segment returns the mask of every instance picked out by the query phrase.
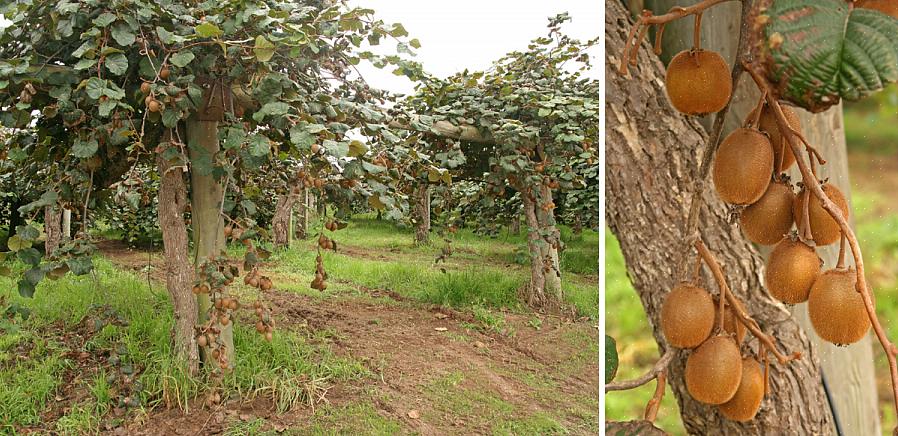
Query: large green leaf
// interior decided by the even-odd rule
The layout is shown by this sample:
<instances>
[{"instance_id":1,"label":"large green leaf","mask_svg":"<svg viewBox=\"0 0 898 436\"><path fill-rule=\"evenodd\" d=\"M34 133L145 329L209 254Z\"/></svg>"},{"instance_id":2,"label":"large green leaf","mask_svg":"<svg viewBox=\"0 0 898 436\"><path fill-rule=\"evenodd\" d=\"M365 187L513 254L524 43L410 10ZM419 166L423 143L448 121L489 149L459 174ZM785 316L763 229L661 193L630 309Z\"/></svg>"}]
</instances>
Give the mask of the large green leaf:
<instances>
[{"instance_id":1,"label":"large green leaf","mask_svg":"<svg viewBox=\"0 0 898 436\"><path fill-rule=\"evenodd\" d=\"M606 384L611 382L616 375L619 363L619 359L615 339L608 335L605 335L605 371L604 380Z\"/></svg>"},{"instance_id":2,"label":"large green leaf","mask_svg":"<svg viewBox=\"0 0 898 436\"><path fill-rule=\"evenodd\" d=\"M814 112L819 112L839 102L840 98L856 100L881 89L888 83L898 81L898 20L874 10L853 8L841 0L775 0L763 14L770 18L764 29L765 42L761 45L771 81L777 86L781 97Z\"/></svg>"}]
</instances>

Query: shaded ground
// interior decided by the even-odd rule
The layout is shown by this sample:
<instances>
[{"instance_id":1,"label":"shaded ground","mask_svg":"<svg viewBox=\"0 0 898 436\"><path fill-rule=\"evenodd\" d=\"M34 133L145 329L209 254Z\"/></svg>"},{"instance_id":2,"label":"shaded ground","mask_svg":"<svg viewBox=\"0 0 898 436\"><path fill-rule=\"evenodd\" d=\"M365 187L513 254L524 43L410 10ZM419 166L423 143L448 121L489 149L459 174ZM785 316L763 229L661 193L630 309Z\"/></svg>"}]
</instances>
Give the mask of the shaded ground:
<instances>
[{"instance_id":1,"label":"shaded ground","mask_svg":"<svg viewBox=\"0 0 898 436\"><path fill-rule=\"evenodd\" d=\"M484 321L470 312L416 302L388 289L372 289L343 280L340 286L354 288L357 292L315 297L276 289L285 279L274 276L276 287L261 297L270 304L280 329L296 331L344 356L360 362L371 374L357 382L331 384L314 409L301 407L280 416L268 400L258 399L245 404L236 399L209 410L196 401L188 414L176 409L154 411L134 422L127 430L127 434L213 434L222 432L253 434L268 431L305 434L332 433L426 434L546 434L550 433L591 434L598 432L597 333L596 322L524 313L496 312ZM160 283L163 258L157 253L133 251L114 241L100 244L102 254L126 270ZM406 254L348 246L341 248L341 254L368 259L391 260Z\"/></svg>"}]
</instances>

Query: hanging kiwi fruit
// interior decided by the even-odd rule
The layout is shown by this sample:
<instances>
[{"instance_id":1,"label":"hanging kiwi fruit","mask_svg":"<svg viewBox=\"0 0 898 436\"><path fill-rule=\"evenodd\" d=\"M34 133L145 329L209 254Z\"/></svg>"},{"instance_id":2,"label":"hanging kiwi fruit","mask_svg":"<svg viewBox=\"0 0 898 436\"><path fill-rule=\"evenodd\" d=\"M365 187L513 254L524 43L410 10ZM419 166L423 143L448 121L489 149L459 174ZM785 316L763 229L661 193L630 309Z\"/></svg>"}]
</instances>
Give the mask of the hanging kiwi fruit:
<instances>
[{"instance_id":1,"label":"hanging kiwi fruit","mask_svg":"<svg viewBox=\"0 0 898 436\"><path fill-rule=\"evenodd\" d=\"M775 170L776 174L787 170L795 163L796 159L794 154L787 141L785 141L777 123L776 118L772 111L767 104L764 104L760 117L759 124L759 129L768 135L773 148L775 165L780 164ZM801 121L797 114L793 109L786 105L781 105L782 110L790 127L797 132L801 132Z\"/></svg>"},{"instance_id":2,"label":"hanging kiwi fruit","mask_svg":"<svg viewBox=\"0 0 898 436\"><path fill-rule=\"evenodd\" d=\"M823 339L837 345L846 345L854 343L864 337L871 325L861 294L856 289L857 272L852 268L845 269L837 267L820 274L811 289L808 301L808 313L815 332Z\"/></svg>"},{"instance_id":3,"label":"hanging kiwi fruit","mask_svg":"<svg viewBox=\"0 0 898 436\"><path fill-rule=\"evenodd\" d=\"M876 10L892 17L898 19L898 3L894 0L858 0L854 3L856 7L861 8Z\"/></svg>"},{"instance_id":4,"label":"hanging kiwi fruit","mask_svg":"<svg viewBox=\"0 0 898 436\"><path fill-rule=\"evenodd\" d=\"M793 204L793 214L797 225L801 230L805 216L805 199L809 197L810 201L807 206L809 224L811 235L816 245L820 246L832 244L840 239L841 230L837 222L823 207L819 198L812 194L805 195L805 187L798 194ZM839 189L830 183L824 183L822 188L827 197L836 205L846 219L849 217L850 211L847 200Z\"/></svg>"},{"instance_id":5,"label":"hanging kiwi fruit","mask_svg":"<svg viewBox=\"0 0 898 436\"><path fill-rule=\"evenodd\" d=\"M752 420L755 416L760 408L761 403L765 394L765 378L760 365L754 358L748 357L744 357L742 361L741 379L737 390L734 396L728 401L718 407L721 413L727 418L734 421L744 422Z\"/></svg>"},{"instance_id":6,"label":"hanging kiwi fruit","mask_svg":"<svg viewBox=\"0 0 898 436\"><path fill-rule=\"evenodd\" d=\"M692 49L683 51L674 56L667 67L665 82L668 97L673 107L680 112L689 115L704 115L720 111L729 101L732 91L732 81L730 68L722 57L716 52L699 49Z\"/></svg>"},{"instance_id":7,"label":"hanging kiwi fruit","mask_svg":"<svg viewBox=\"0 0 898 436\"><path fill-rule=\"evenodd\" d=\"M816 253L814 249L803 242L789 238L784 238L775 246L766 263L765 286L772 296L778 300L790 304L795 304L807 301L810 292L820 271L823 263Z\"/></svg>"},{"instance_id":8,"label":"hanging kiwi fruit","mask_svg":"<svg viewBox=\"0 0 898 436\"><path fill-rule=\"evenodd\" d=\"M740 225L745 235L750 241L762 245L773 245L780 241L790 230L794 221L793 212L793 204L795 200L795 195L790 186L780 181L775 181L770 183L766 191L758 201L750 205L743 210L740 217Z\"/></svg>"},{"instance_id":9,"label":"hanging kiwi fruit","mask_svg":"<svg viewBox=\"0 0 898 436\"><path fill-rule=\"evenodd\" d=\"M681 282L665 297L661 313L661 327L665 337L670 345L679 348L693 348L699 345L709 337L714 326L715 308L713 301L709 293L702 288Z\"/></svg>"},{"instance_id":10,"label":"hanging kiwi fruit","mask_svg":"<svg viewBox=\"0 0 898 436\"><path fill-rule=\"evenodd\" d=\"M738 128L728 135L721 143L715 155L713 163L712 177L717 193L726 204L745 205L754 203L760 199L767 190L770 181L773 168L773 149L767 136L756 129L750 128Z\"/></svg>"},{"instance_id":11,"label":"hanging kiwi fruit","mask_svg":"<svg viewBox=\"0 0 898 436\"><path fill-rule=\"evenodd\" d=\"M719 405L727 402L733 398L740 386L742 375L742 358L738 347L733 339L724 335L718 335L709 339L699 346L687 359L685 371L685 381L688 392L694 399L700 402L713 405Z\"/></svg>"}]
</instances>

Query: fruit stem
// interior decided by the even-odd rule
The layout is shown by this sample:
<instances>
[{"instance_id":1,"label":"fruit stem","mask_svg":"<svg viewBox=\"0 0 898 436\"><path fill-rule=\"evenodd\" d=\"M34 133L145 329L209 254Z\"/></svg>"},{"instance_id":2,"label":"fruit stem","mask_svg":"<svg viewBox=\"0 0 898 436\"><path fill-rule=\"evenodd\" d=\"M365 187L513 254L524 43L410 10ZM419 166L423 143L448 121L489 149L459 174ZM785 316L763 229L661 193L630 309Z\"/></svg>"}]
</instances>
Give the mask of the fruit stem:
<instances>
[{"instance_id":1,"label":"fruit stem","mask_svg":"<svg viewBox=\"0 0 898 436\"><path fill-rule=\"evenodd\" d=\"M661 373L666 370L667 366L672 360L677 350L676 348L670 346L662 356L653 366L648 372L634 379L630 380L613 382L605 385L605 392L625 390L633 389L643 385L656 378Z\"/></svg>"},{"instance_id":2,"label":"fruit stem","mask_svg":"<svg viewBox=\"0 0 898 436\"><path fill-rule=\"evenodd\" d=\"M839 255L837 264L836 269L843 269L845 266L846 236L844 232L840 232L840 240Z\"/></svg>"},{"instance_id":3,"label":"fruit stem","mask_svg":"<svg viewBox=\"0 0 898 436\"><path fill-rule=\"evenodd\" d=\"M664 31L666 24L662 23L663 24L659 24L656 32L654 46L653 51L655 55L661 55L662 51L662 39Z\"/></svg>"},{"instance_id":4,"label":"fruit stem","mask_svg":"<svg viewBox=\"0 0 898 436\"><path fill-rule=\"evenodd\" d=\"M888 338L883 327L878 318L872 298L872 291L866 282L864 265L862 253L856 236L842 212L823 190L819 181L811 172L807 163L801 158L799 145L793 140L791 135L785 135L786 139L793 151L806 188L810 190L821 202L823 207L838 224L850 247L855 262L856 274L856 289L860 293L875 333L888 359L893 396L896 413L898 413L898 360L896 356L898 349ZM778 126L788 126L788 122L777 100L768 94L768 102L774 111ZM746 65L747 70L759 88L763 90L770 89L765 79L756 71ZM893 432L898 435L898 426Z\"/></svg>"},{"instance_id":5,"label":"fruit stem","mask_svg":"<svg viewBox=\"0 0 898 436\"><path fill-rule=\"evenodd\" d=\"M766 93L762 93L755 107L746 119L750 121L743 127L756 128L759 126L759 122L763 108L765 104ZM776 165L777 171L781 166L781 161Z\"/></svg>"},{"instance_id":6,"label":"fruit stem","mask_svg":"<svg viewBox=\"0 0 898 436\"><path fill-rule=\"evenodd\" d=\"M738 320L771 352L772 352L779 362L783 364L801 357L800 351L788 356L781 353L776 349L773 337L764 333L760 328L757 322L741 309L743 306L733 293L728 291L728 286L722 270L719 264L703 242L699 239L694 244L702 259L708 266L711 270L716 280L722 296L726 298Z\"/></svg>"},{"instance_id":7,"label":"fruit stem","mask_svg":"<svg viewBox=\"0 0 898 436\"><path fill-rule=\"evenodd\" d=\"M667 373L667 369L665 368L657 375L656 380L657 380L656 387L653 397L649 401L646 406L644 417L645 420L651 423L655 421L660 405L664 395Z\"/></svg>"},{"instance_id":8,"label":"fruit stem","mask_svg":"<svg viewBox=\"0 0 898 436\"><path fill-rule=\"evenodd\" d=\"M649 10L644 10L632 27L626 40L619 69L620 73L625 75L628 71L628 65L635 65L635 59L640 44L645 33L644 29L651 25L662 25L675 20L691 15L696 15L711 7L720 3L738 0L704 0L696 4L686 7L673 7L666 14L660 15L655 15ZM656 49L660 45L657 41L660 41L660 31L656 41ZM641 36L636 40L637 33ZM744 2L750 2L750 0L742 0ZM700 45L696 43L696 49Z\"/></svg>"},{"instance_id":9,"label":"fruit stem","mask_svg":"<svg viewBox=\"0 0 898 436\"><path fill-rule=\"evenodd\" d=\"M701 50L701 26L702 12L699 12L694 15L694 35L693 33L694 42L693 46L694 50Z\"/></svg>"}]
</instances>

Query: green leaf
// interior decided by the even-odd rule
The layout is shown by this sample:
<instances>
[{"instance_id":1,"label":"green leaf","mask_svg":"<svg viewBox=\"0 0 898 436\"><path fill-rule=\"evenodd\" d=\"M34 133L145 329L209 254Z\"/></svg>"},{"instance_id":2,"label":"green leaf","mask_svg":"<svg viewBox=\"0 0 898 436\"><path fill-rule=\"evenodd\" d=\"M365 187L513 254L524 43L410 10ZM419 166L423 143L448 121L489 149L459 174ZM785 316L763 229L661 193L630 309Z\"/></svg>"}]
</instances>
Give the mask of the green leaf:
<instances>
[{"instance_id":1,"label":"green leaf","mask_svg":"<svg viewBox=\"0 0 898 436\"><path fill-rule=\"evenodd\" d=\"M331 140L326 140L322 142L322 146L329 155L340 158L341 157L346 157L349 151L349 146L347 142L339 142Z\"/></svg>"},{"instance_id":2,"label":"green leaf","mask_svg":"<svg viewBox=\"0 0 898 436\"><path fill-rule=\"evenodd\" d=\"M83 275L89 273L93 268L92 259L88 256L81 256L68 259L65 262L73 274L78 275Z\"/></svg>"},{"instance_id":3,"label":"green leaf","mask_svg":"<svg viewBox=\"0 0 898 436\"><path fill-rule=\"evenodd\" d=\"M409 42L409 45L416 49L419 49L421 46L420 42L416 37L415 39L411 39Z\"/></svg>"},{"instance_id":4,"label":"green leaf","mask_svg":"<svg viewBox=\"0 0 898 436\"><path fill-rule=\"evenodd\" d=\"M804 0L778 0L764 13L771 18L764 29L765 64L769 65L769 77L784 98L804 108L818 112L838 103L840 98L856 100L880 90L888 83L898 81L898 20L876 11L860 8L851 8L843 0L822 0L811 2Z\"/></svg>"},{"instance_id":5,"label":"green leaf","mask_svg":"<svg viewBox=\"0 0 898 436\"><path fill-rule=\"evenodd\" d=\"M35 292L35 286L26 280L24 278L18 282L18 291L21 296L27 298L32 298Z\"/></svg>"},{"instance_id":6,"label":"green leaf","mask_svg":"<svg viewBox=\"0 0 898 436\"><path fill-rule=\"evenodd\" d=\"M170 57L171 63L176 66L182 68L189 64L196 56L190 51L184 50L178 52Z\"/></svg>"},{"instance_id":7,"label":"green leaf","mask_svg":"<svg viewBox=\"0 0 898 436\"><path fill-rule=\"evenodd\" d=\"M127 25L123 23L119 23L112 28L111 34L112 38L116 41L117 44L123 47L128 47L135 42L136 36Z\"/></svg>"},{"instance_id":8,"label":"green leaf","mask_svg":"<svg viewBox=\"0 0 898 436\"><path fill-rule=\"evenodd\" d=\"M7 240L7 244L8 248L12 251L19 251L27 248L31 248L32 244L30 241L23 240L20 236L14 235Z\"/></svg>"},{"instance_id":9,"label":"green leaf","mask_svg":"<svg viewBox=\"0 0 898 436\"><path fill-rule=\"evenodd\" d=\"M97 77L92 77L86 81L85 91L89 97L96 100L100 98L104 94L106 87L106 81Z\"/></svg>"},{"instance_id":10,"label":"green leaf","mask_svg":"<svg viewBox=\"0 0 898 436\"><path fill-rule=\"evenodd\" d=\"M88 140L84 140L80 139L76 139L71 150L74 157L84 159L88 158L92 156L97 152L98 148L98 143L96 139L92 138Z\"/></svg>"},{"instance_id":11,"label":"green leaf","mask_svg":"<svg viewBox=\"0 0 898 436\"><path fill-rule=\"evenodd\" d=\"M348 151L347 156L351 157L355 157L362 156L368 151L368 147L365 144L358 140L351 140L348 145Z\"/></svg>"},{"instance_id":12,"label":"green leaf","mask_svg":"<svg viewBox=\"0 0 898 436\"><path fill-rule=\"evenodd\" d=\"M253 114L253 119L260 122L267 116L277 117L286 115L289 111L291 107L287 104L282 102L271 102L266 104Z\"/></svg>"},{"instance_id":13,"label":"green leaf","mask_svg":"<svg viewBox=\"0 0 898 436\"><path fill-rule=\"evenodd\" d=\"M266 156L269 152L270 148L270 144L268 138L264 136L260 135L254 135L250 138L249 145L249 152L252 156L259 157Z\"/></svg>"},{"instance_id":14,"label":"green leaf","mask_svg":"<svg viewBox=\"0 0 898 436\"><path fill-rule=\"evenodd\" d=\"M128 62L127 58L124 54L120 53L116 53L106 57L104 63L106 67L112 74L120 76L126 72L128 68Z\"/></svg>"},{"instance_id":15,"label":"green leaf","mask_svg":"<svg viewBox=\"0 0 898 436\"><path fill-rule=\"evenodd\" d=\"M257 208L254 202L253 202L249 200L242 200L240 204L245 209L247 214L250 215L255 215L257 212Z\"/></svg>"},{"instance_id":16,"label":"green leaf","mask_svg":"<svg viewBox=\"0 0 898 436\"><path fill-rule=\"evenodd\" d=\"M224 33L219 27L211 23L205 22L196 26L194 30L197 35L203 38L212 38L220 36Z\"/></svg>"},{"instance_id":17,"label":"green leaf","mask_svg":"<svg viewBox=\"0 0 898 436\"><path fill-rule=\"evenodd\" d=\"M619 359L615 339L608 335L605 335L605 370L604 381L606 384L611 382L615 378L619 364Z\"/></svg>"},{"instance_id":18,"label":"green leaf","mask_svg":"<svg viewBox=\"0 0 898 436\"><path fill-rule=\"evenodd\" d=\"M99 27L105 27L112 23L117 19L116 15L108 12L105 12L93 20L94 24Z\"/></svg>"},{"instance_id":19,"label":"green leaf","mask_svg":"<svg viewBox=\"0 0 898 436\"><path fill-rule=\"evenodd\" d=\"M37 249L33 248L27 248L17 251L16 255L19 260L26 264L34 266L38 265L40 263L41 255Z\"/></svg>"},{"instance_id":20,"label":"green leaf","mask_svg":"<svg viewBox=\"0 0 898 436\"><path fill-rule=\"evenodd\" d=\"M253 51L257 59L261 62L267 62L273 57L275 45L267 39L262 35L258 35L255 39L255 43Z\"/></svg>"},{"instance_id":21,"label":"green leaf","mask_svg":"<svg viewBox=\"0 0 898 436\"><path fill-rule=\"evenodd\" d=\"M92 67L98 63L97 59L89 59L85 58L80 60L74 65L74 69L79 70L87 69L88 68Z\"/></svg>"},{"instance_id":22,"label":"green leaf","mask_svg":"<svg viewBox=\"0 0 898 436\"><path fill-rule=\"evenodd\" d=\"M172 44L176 43L183 42L184 38L174 33L170 32L164 28L160 26L156 26L156 31L161 41L165 44Z\"/></svg>"},{"instance_id":23,"label":"green leaf","mask_svg":"<svg viewBox=\"0 0 898 436\"><path fill-rule=\"evenodd\" d=\"M24 279L33 285L37 285L44 277L46 273L43 269L34 267L28 270L24 273Z\"/></svg>"},{"instance_id":24,"label":"green leaf","mask_svg":"<svg viewBox=\"0 0 898 436\"><path fill-rule=\"evenodd\" d=\"M298 147L302 149L309 149L314 142L316 138L306 130L306 128L300 125L295 125L289 130L290 136L290 141Z\"/></svg>"},{"instance_id":25,"label":"green leaf","mask_svg":"<svg viewBox=\"0 0 898 436\"><path fill-rule=\"evenodd\" d=\"M24 241L35 241L39 238L40 234L39 230L32 225L22 225L16 227L16 235L20 237ZM58 199L58 194L54 191L48 191L41 195L40 205L36 207L41 207L55 203ZM31 208L24 211L20 208L20 212L29 212L35 208Z\"/></svg>"}]
</instances>

